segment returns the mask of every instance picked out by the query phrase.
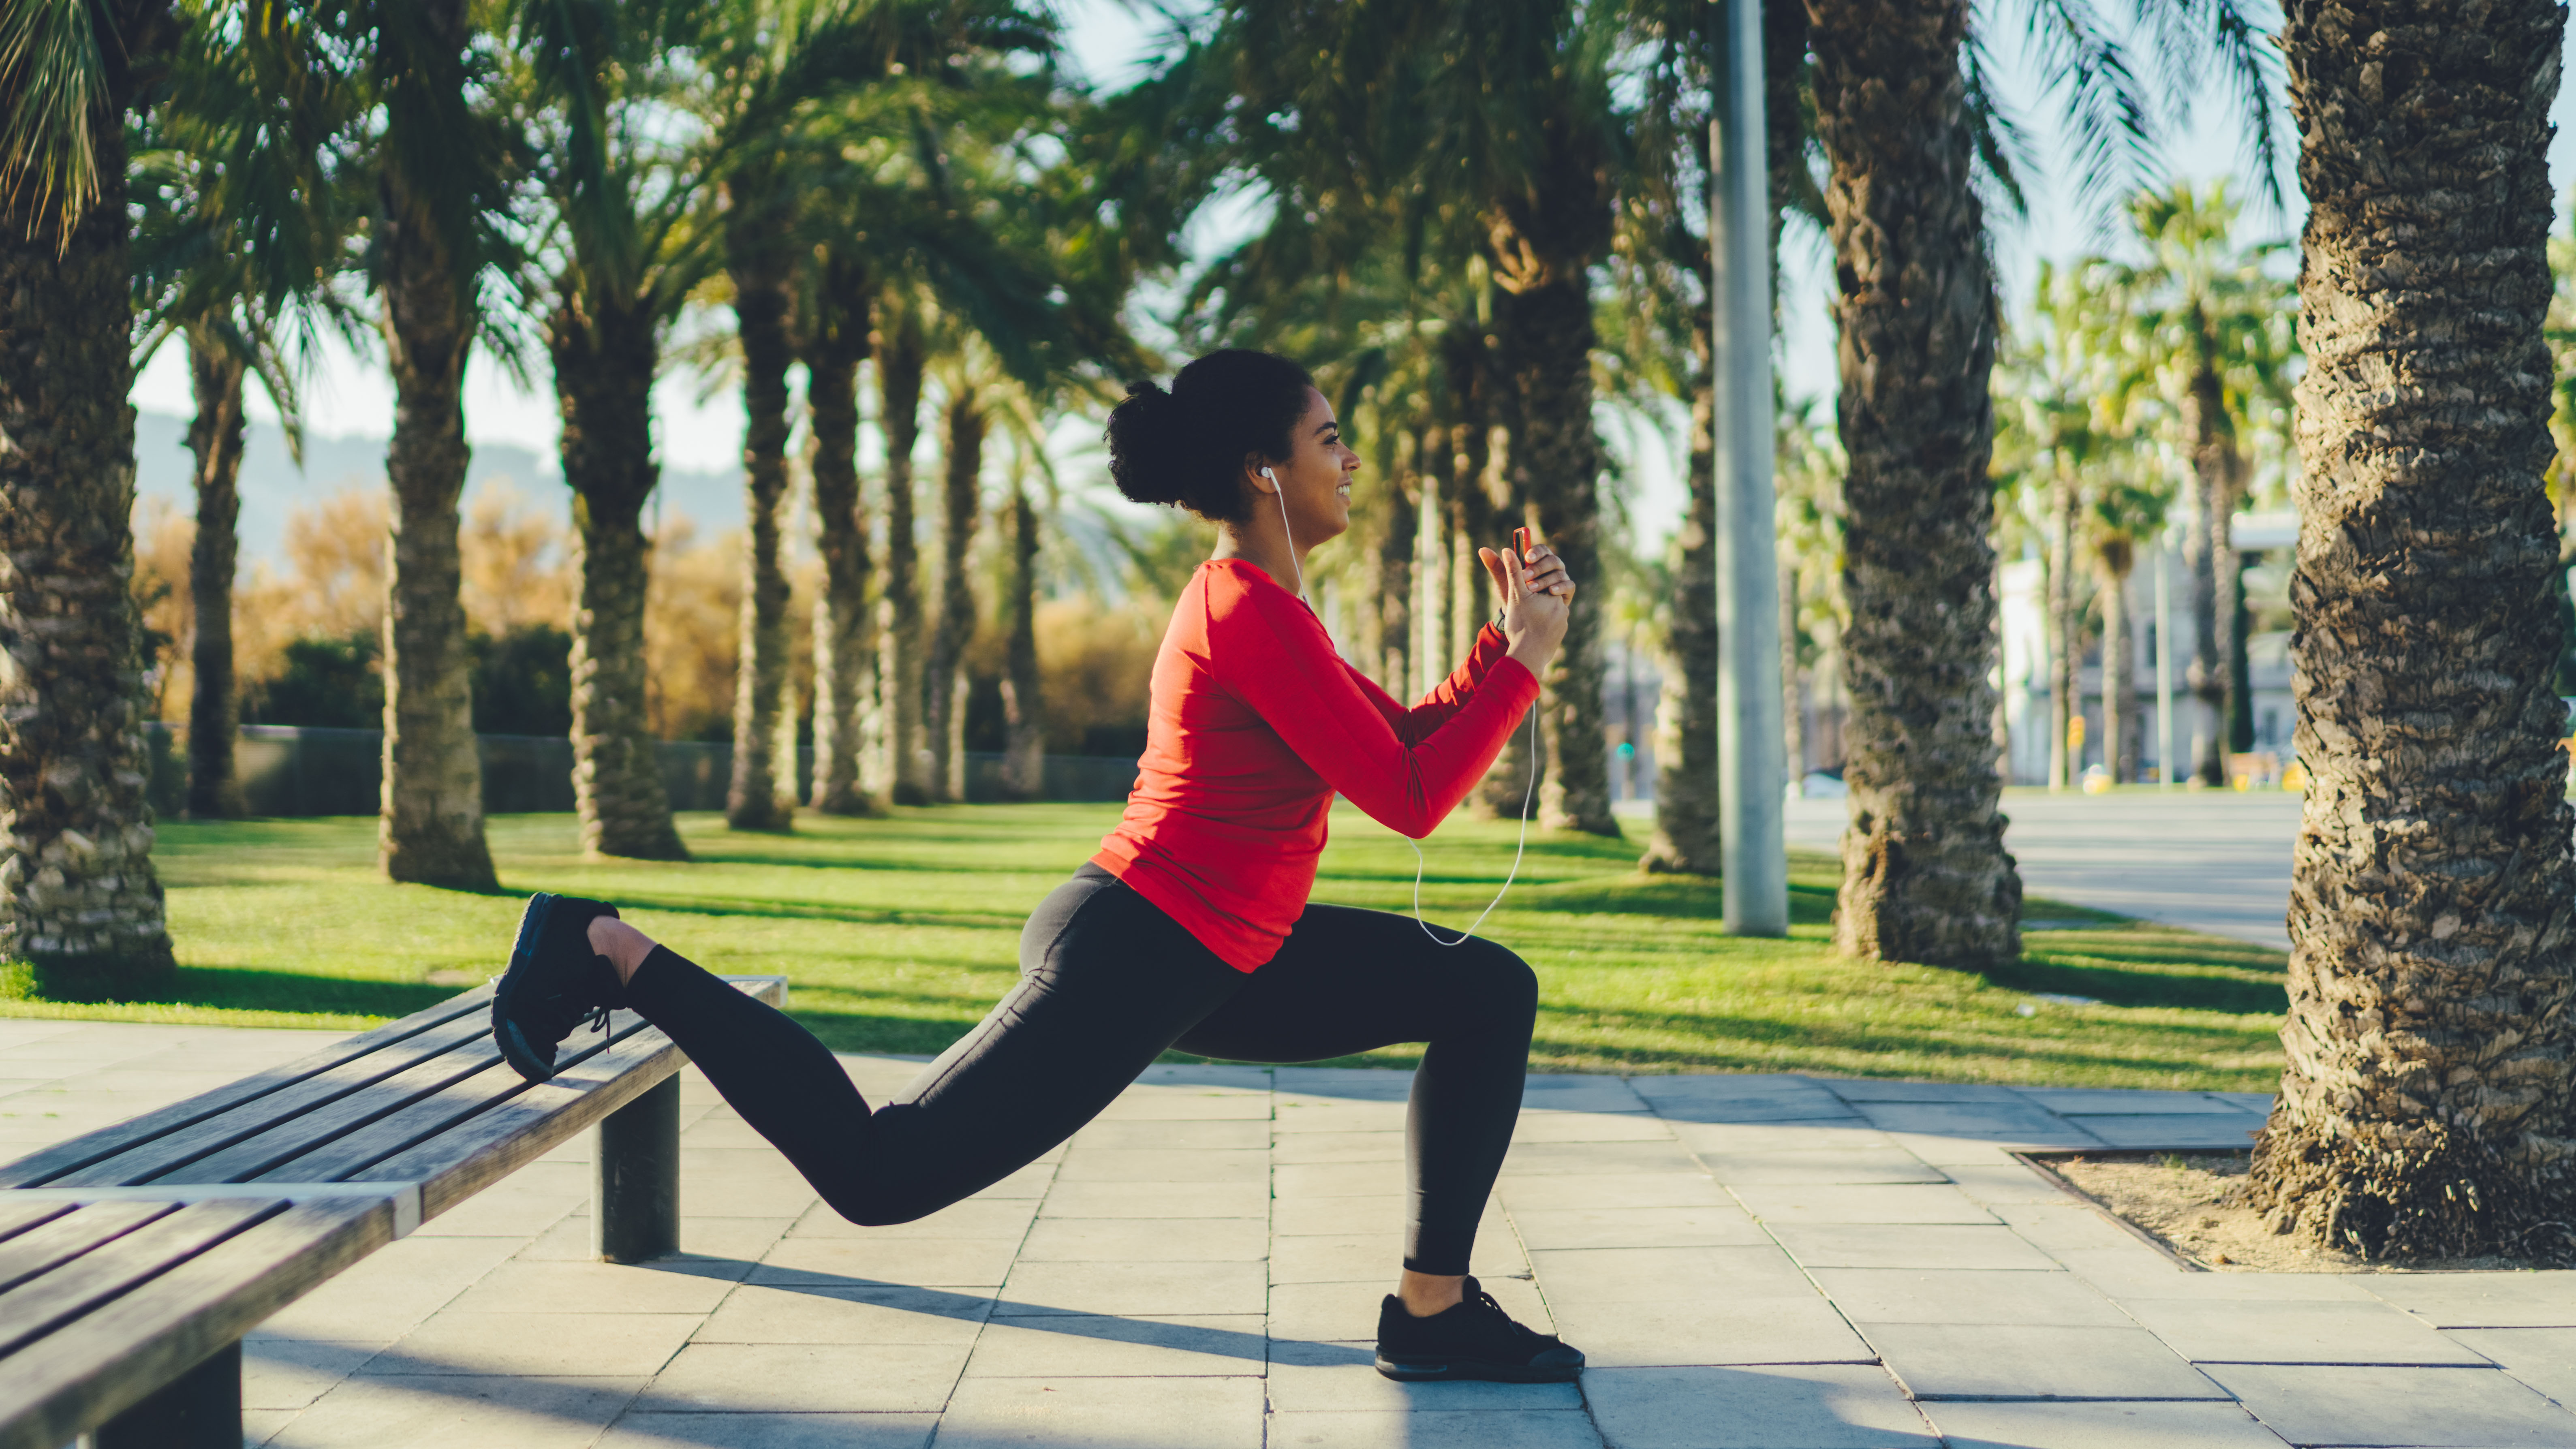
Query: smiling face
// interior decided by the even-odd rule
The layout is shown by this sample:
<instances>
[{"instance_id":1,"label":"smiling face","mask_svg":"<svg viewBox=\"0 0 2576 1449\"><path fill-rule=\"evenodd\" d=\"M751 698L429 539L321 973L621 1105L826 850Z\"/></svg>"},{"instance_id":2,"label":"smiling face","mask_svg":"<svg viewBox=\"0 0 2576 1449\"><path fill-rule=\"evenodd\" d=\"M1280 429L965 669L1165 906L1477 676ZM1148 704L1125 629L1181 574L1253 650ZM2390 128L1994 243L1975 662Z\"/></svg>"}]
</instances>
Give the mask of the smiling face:
<instances>
[{"instance_id":1,"label":"smiling face","mask_svg":"<svg viewBox=\"0 0 2576 1449\"><path fill-rule=\"evenodd\" d=\"M1247 480L1254 492L1253 505L1260 514L1276 517L1284 499L1287 520L1297 547L1307 550L1345 532L1349 525L1351 481L1360 462L1358 455L1343 443L1340 428L1329 402L1318 390L1307 388L1307 407L1291 431L1291 453L1286 460L1260 459L1247 463ZM1279 488L1275 499L1257 473L1264 465L1271 469Z\"/></svg>"}]
</instances>

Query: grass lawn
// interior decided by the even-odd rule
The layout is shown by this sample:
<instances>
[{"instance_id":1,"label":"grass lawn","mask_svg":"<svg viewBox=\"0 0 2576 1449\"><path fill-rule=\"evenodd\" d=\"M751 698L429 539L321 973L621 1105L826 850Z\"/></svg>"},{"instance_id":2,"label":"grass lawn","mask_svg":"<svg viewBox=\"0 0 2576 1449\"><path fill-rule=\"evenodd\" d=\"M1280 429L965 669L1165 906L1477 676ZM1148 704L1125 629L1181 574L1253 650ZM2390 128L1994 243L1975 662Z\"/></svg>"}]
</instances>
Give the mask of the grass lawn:
<instances>
[{"instance_id":1,"label":"grass lawn","mask_svg":"<svg viewBox=\"0 0 2576 1449\"><path fill-rule=\"evenodd\" d=\"M1009 984L1024 914L1094 848L1117 806L1029 805L912 810L869 822L801 815L794 835L732 834L713 814L681 817L694 864L583 861L569 815L495 817L489 835L507 893L489 896L383 883L376 873L373 818L163 824L156 853L181 966L177 1001L107 1006L0 998L0 1015L356 1028L425 1006L498 970L526 891L547 889L615 900L639 926L716 972L787 974L794 1013L837 1050L931 1053L955 1039ZM1532 1065L1553 1071L1805 1071L1834 1075L2262 1091L2278 1080L2283 956L2261 948L2034 899L2029 918L2083 926L2030 933L2021 966L1988 975L1842 961L1826 949L1837 866L1823 855L1792 856L1792 936L1746 941L1721 935L1715 882L1637 874L1637 843L1541 833L1485 933L1533 962L1544 991ZM1421 897L1431 920L1463 924L1489 899L1509 867L1517 826L1456 820L1431 841ZM1401 911L1409 908L1415 858L1401 838L1344 808L1315 899ZM1392 1050L1356 1062L1408 1063L1413 1054Z\"/></svg>"}]
</instances>

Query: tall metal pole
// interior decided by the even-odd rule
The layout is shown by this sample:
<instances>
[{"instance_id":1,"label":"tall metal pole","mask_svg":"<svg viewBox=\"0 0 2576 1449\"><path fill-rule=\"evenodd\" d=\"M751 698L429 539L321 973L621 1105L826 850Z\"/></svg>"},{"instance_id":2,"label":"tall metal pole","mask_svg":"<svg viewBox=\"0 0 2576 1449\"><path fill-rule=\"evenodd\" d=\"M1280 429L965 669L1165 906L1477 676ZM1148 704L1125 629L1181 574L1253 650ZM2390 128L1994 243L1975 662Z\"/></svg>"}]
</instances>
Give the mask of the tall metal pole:
<instances>
[{"instance_id":1,"label":"tall metal pole","mask_svg":"<svg viewBox=\"0 0 2576 1449\"><path fill-rule=\"evenodd\" d=\"M2159 790L2170 789L2175 781L2174 759L2171 603L2168 573L2168 551L2161 539L2157 544L2155 557L2156 649L2156 686L2159 751Z\"/></svg>"},{"instance_id":2,"label":"tall metal pole","mask_svg":"<svg viewBox=\"0 0 2576 1449\"><path fill-rule=\"evenodd\" d=\"M1711 236L1716 454L1722 892L1723 930L1736 936L1784 936L1789 924L1782 814L1786 786L1776 550L1769 233L1761 0L1716 0L1720 13L1711 148L1716 177Z\"/></svg>"}]
</instances>

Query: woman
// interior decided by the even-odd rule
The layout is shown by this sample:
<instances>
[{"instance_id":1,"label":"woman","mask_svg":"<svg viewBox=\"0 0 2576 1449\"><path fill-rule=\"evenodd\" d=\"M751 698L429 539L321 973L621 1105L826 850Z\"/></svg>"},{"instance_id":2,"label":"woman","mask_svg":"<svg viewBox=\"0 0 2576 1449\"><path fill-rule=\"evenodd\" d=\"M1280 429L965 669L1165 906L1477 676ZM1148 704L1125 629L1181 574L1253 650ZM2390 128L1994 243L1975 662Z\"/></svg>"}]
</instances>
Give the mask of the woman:
<instances>
[{"instance_id":1,"label":"woman","mask_svg":"<svg viewBox=\"0 0 2576 1449\"><path fill-rule=\"evenodd\" d=\"M543 895L532 898L494 1004L495 1035L514 1066L536 1081L551 1074L556 1045L588 1016L627 1006L672 1036L746 1121L779 1149L837 1212L864 1225L924 1217L1005 1177L1083 1127L1166 1049L1274 1064L1332 1058L1398 1043L1426 1043L1408 1119L1410 1214L1398 1287L1381 1305L1377 1365L1389 1377L1559 1381L1580 1374L1581 1353L1513 1322L1467 1273L1474 1232L1516 1124L1537 993L1530 968L1483 939L1439 937L1409 916L1307 904L1335 793L1412 838L1428 835L1480 779L1539 693L1538 677L1562 638L1574 587L1552 553L1480 554L1507 602L1456 674L1408 710L1345 664L1300 597L1303 552L1345 531L1357 455L1343 443L1329 403L1295 364L1254 351L1220 351L1189 364L1166 390L1136 383L1108 421L1112 477L1131 500L1180 505L1219 525L1219 545L1179 598L1153 672L1149 739L1125 815L1095 855L1042 903L1023 930L1020 985L895 1099L872 1112L828 1050L802 1028L645 937L602 903Z\"/></svg>"}]
</instances>

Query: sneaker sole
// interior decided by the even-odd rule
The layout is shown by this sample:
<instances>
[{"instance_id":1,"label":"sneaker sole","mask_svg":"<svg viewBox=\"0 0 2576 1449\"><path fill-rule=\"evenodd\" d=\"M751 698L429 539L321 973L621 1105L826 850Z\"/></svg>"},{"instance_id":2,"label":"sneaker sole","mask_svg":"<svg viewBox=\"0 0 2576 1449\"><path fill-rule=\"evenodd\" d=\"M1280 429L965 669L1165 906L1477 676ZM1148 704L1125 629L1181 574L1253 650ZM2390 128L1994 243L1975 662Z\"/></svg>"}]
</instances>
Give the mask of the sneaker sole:
<instances>
[{"instance_id":1,"label":"sneaker sole","mask_svg":"<svg viewBox=\"0 0 2576 1449\"><path fill-rule=\"evenodd\" d=\"M1486 1381L1527 1383L1572 1382L1580 1377L1584 1365L1558 1366L1515 1365L1466 1359L1430 1360L1391 1360L1381 1355L1374 1363L1379 1374L1400 1382L1454 1381Z\"/></svg>"},{"instance_id":2,"label":"sneaker sole","mask_svg":"<svg viewBox=\"0 0 2576 1449\"><path fill-rule=\"evenodd\" d=\"M492 1012L495 1042L508 1064L532 1084L548 1081L554 1073L553 1064L536 1053L509 1014L517 986L524 981L558 897L545 892L531 896L512 948L509 963L495 989Z\"/></svg>"}]
</instances>

